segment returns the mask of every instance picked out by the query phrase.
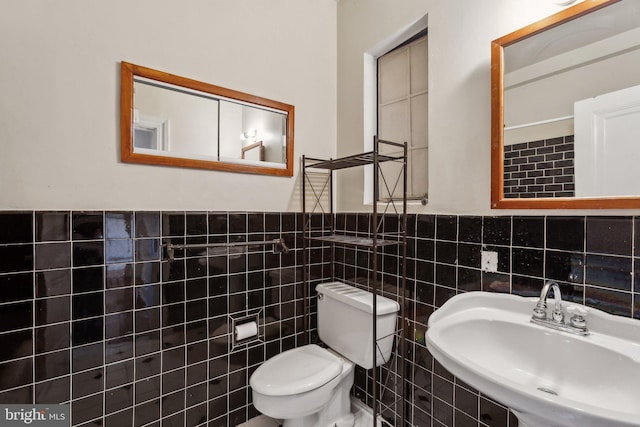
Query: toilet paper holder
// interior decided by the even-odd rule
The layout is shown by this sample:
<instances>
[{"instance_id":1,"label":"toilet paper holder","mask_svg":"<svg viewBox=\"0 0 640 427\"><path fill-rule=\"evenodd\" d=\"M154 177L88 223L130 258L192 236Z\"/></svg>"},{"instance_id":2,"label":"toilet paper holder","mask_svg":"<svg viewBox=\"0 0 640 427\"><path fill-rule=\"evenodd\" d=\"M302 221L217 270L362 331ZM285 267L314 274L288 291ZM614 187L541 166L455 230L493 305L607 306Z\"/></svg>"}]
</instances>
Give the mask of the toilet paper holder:
<instances>
[{"instance_id":1,"label":"toilet paper holder","mask_svg":"<svg viewBox=\"0 0 640 427\"><path fill-rule=\"evenodd\" d=\"M231 350L233 350L237 347L256 342L264 342L264 330L263 311L262 309L257 312L249 315L235 317L230 315L229 317L230 321L230 329L232 337L231 342ZM256 325L255 334L242 339L238 339L238 332L237 327L240 327L241 333L251 329L251 325L252 323Z\"/></svg>"}]
</instances>

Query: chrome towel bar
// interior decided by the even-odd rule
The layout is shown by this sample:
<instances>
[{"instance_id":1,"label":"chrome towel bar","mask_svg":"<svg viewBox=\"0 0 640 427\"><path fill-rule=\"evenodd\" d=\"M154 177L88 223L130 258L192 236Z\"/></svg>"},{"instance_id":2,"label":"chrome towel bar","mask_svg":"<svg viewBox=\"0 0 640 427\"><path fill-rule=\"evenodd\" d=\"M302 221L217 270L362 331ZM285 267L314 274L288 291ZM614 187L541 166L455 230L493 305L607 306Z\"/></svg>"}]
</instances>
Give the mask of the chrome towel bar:
<instances>
[{"instance_id":1,"label":"chrome towel bar","mask_svg":"<svg viewBox=\"0 0 640 427\"><path fill-rule=\"evenodd\" d=\"M273 253L288 253L289 249L283 238L273 239L274 240L258 241L237 242L225 243L214 243L192 244L175 244L169 243L163 244L167 251L168 260L173 262L175 254L175 250L184 249L213 248L226 248L246 246L272 245L272 249Z\"/></svg>"}]
</instances>

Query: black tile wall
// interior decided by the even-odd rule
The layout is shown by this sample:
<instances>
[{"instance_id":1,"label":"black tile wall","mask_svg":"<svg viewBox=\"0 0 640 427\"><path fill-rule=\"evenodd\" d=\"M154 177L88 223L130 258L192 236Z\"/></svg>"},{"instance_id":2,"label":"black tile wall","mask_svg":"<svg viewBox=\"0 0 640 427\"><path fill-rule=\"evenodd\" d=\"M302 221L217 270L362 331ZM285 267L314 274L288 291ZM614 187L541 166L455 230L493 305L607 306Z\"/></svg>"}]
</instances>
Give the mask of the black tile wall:
<instances>
[{"instance_id":1,"label":"black tile wall","mask_svg":"<svg viewBox=\"0 0 640 427\"><path fill-rule=\"evenodd\" d=\"M640 319L640 244L639 217L573 216L508 216L494 217L409 215L407 259L407 328L409 339L406 357L406 390L407 426L472 426L476 427L517 426L517 420L506 408L453 376L432 358L425 346L424 335L430 314L457 293L478 290L512 293L527 296L538 296L546 278L560 282L564 298L615 314ZM361 286L366 285L370 276L359 274L358 251L352 257L338 250L336 254L338 279ZM371 405L372 374L357 367L354 395ZM479 255L482 250L498 251L499 263L497 273L481 272ZM363 214L344 213L337 216L345 234L355 232L356 217L359 222ZM393 296L398 277L386 270L379 278L387 296ZM396 420L398 407L392 406L383 413L389 425L400 425ZM393 402L393 387L388 383L383 387L382 402ZM392 361L391 367L380 368L382 379L386 374L399 372ZM384 263L398 254L385 251Z\"/></svg>"},{"instance_id":2,"label":"black tile wall","mask_svg":"<svg viewBox=\"0 0 640 427\"><path fill-rule=\"evenodd\" d=\"M301 264L301 214L290 213L232 212L42 212L0 212L0 338L4 344L0 350L0 403L71 403L72 425L135 426L235 426L255 415L247 379L265 359L304 342ZM558 280L566 298L613 313L640 319L640 238L639 217L583 216L500 216L410 215L407 227L407 320L410 339L407 348L407 422L415 426L517 426L517 421L506 408L451 375L433 359L425 347L424 336L429 315L456 293L479 290L537 296L546 279ZM370 282L372 257L367 250L311 246L310 289L318 282L331 279L333 257L336 278L364 287ZM194 243L262 240L283 236L293 252L273 255L269 248L256 247L235 251L176 250L176 261L167 262L162 243ZM230 349L228 319L262 309L266 325L264 342ZM402 267L397 248L386 248L379 254L380 276L387 296L397 295ZM343 213L335 217L337 230L354 235L367 233L371 225L371 215ZM383 415L394 425L401 405L393 399L402 386L387 382L381 399L390 405ZM371 373L357 368L354 395L371 404ZM498 251L499 263L496 274L480 271L481 250ZM380 369L380 377L387 378L399 373L398 361ZM310 340L315 340L315 302L310 298ZM384 221L385 231L395 232L401 223L391 216ZM315 224L327 223L328 218L320 216L313 220Z\"/></svg>"},{"instance_id":3,"label":"black tile wall","mask_svg":"<svg viewBox=\"0 0 640 427\"><path fill-rule=\"evenodd\" d=\"M508 145L504 146L504 198L572 197L575 195L574 152L574 135Z\"/></svg>"},{"instance_id":4,"label":"black tile wall","mask_svg":"<svg viewBox=\"0 0 640 427\"><path fill-rule=\"evenodd\" d=\"M304 343L302 279L300 261L301 221L296 213L224 212L100 212L31 211L27 212L0 212L0 344L0 403L70 403L73 426L235 426L256 415L248 383L250 375L267 357ZM223 250L176 250L176 260L167 262L162 243L197 243L262 240L283 237L291 250L288 254L271 254L271 247L253 246ZM231 348L228 316L241 316L261 311L268 330L264 340ZM328 257L323 260L320 248L321 257L314 262L314 281L322 281Z\"/></svg>"}]
</instances>

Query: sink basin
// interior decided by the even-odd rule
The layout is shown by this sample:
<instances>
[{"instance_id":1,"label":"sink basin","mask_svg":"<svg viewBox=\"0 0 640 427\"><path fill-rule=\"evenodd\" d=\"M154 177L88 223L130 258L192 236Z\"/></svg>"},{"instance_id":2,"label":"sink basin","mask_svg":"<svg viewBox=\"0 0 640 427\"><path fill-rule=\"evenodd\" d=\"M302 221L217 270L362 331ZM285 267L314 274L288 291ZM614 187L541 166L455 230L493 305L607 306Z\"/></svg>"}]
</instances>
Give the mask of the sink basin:
<instances>
[{"instance_id":1,"label":"sink basin","mask_svg":"<svg viewBox=\"0 0 640 427\"><path fill-rule=\"evenodd\" d=\"M640 321L608 314L592 308L587 318L590 334L584 337L530 323L531 313L538 298L527 298L514 295L483 292L470 292L454 296L430 316L426 338L427 347L434 357L453 374L483 393L509 407L518 418L520 427L640 427ZM576 304L564 302L563 307Z\"/></svg>"}]
</instances>

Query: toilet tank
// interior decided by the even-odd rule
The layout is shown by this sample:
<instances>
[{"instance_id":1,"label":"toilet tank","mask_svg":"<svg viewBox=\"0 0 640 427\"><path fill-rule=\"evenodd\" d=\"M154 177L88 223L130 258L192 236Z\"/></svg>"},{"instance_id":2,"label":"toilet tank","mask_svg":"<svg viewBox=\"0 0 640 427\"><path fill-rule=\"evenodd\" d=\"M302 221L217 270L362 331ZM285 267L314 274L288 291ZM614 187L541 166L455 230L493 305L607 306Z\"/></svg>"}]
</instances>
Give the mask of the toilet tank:
<instances>
[{"instance_id":1,"label":"toilet tank","mask_svg":"<svg viewBox=\"0 0 640 427\"><path fill-rule=\"evenodd\" d=\"M331 282L317 285L316 290L318 297L318 333L321 340L331 348L365 369L373 369L373 318L373 293L339 282ZM400 306L397 302L382 296L376 296L377 314L376 319L377 325L378 349L376 360L376 367L390 360L395 335L397 314Z\"/></svg>"}]
</instances>

